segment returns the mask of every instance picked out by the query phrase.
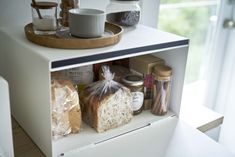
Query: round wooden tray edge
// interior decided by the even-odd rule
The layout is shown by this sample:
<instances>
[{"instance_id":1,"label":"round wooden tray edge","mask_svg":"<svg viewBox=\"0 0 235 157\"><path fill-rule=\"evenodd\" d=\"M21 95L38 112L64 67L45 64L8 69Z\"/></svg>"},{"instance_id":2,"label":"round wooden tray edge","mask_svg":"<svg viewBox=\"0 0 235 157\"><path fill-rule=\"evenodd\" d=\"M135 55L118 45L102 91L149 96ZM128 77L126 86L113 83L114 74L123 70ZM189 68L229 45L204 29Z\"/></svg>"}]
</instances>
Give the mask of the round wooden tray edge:
<instances>
[{"instance_id":1,"label":"round wooden tray edge","mask_svg":"<svg viewBox=\"0 0 235 157\"><path fill-rule=\"evenodd\" d=\"M84 49L99 48L113 45L117 43L121 40L121 38L123 31L122 27L119 26L111 23L107 23L107 21L105 27L107 29L112 29L111 31L115 32L114 33L114 35L110 37L99 38L85 39L78 38L76 39L68 39L58 38L57 36L53 35L36 35L33 30L33 26L32 23L27 24L24 28L25 34L27 39L32 42L39 45L53 48L68 49Z\"/></svg>"}]
</instances>

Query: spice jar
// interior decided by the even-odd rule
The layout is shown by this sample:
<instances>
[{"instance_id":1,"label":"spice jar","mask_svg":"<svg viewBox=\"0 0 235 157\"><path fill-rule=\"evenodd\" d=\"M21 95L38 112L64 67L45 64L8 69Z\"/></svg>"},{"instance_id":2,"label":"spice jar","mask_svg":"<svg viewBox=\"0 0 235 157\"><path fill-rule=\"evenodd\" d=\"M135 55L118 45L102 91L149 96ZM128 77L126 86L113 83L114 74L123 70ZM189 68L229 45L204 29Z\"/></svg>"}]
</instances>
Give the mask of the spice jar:
<instances>
[{"instance_id":1,"label":"spice jar","mask_svg":"<svg viewBox=\"0 0 235 157\"><path fill-rule=\"evenodd\" d=\"M142 112L143 108L144 97L143 88L143 78L141 76L132 74L127 74L129 75L124 76L122 80L122 83L128 88L129 88L132 94L132 100L133 114L136 115Z\"/></svg>"},{"instance_id":2,"label":"spice jar","mask_svg":"<svg viewBox=\"0 0 235 157\"><path fill-rule=\"evenodd\" d=\"M141 9L139 5L139 0L111 0L111 1L107 7L106 8L107 15L106 17L107 21L113 23L123 26L133 26L138 24L140 20L141 13Z\"/></svg>"},{"instance_id":3,"label":"spice jar","mask_svg":"<svg viewBox=\"0 0 235 157\"><path fill-rule=\"evenodd\" d=\"M154 67L154 69L153 73L155 80L154 79L153 97L153 102L151 108L151 112L156 115L164 115L167 113L169 102L170 96L171 84L172 70L169 66L163 65L158 65Z\"/></svg>"},{"instance_id":4,"label":"spice jar","mask_svg":"<svg viewBox=\"0 0 235 157\"><path fill-rule=\"evenodd\" d=\"M70 9L79 8L79 0L60 0L60 14L59 12L60 20L59 18L60 24L61 26L68 27L69 25L69 11Z\"/></svg>"},{"instance_id":5,"label":"spice jar","mask_svg":"<svg viewBox=\"0 0 235 157\"><path fill-rule=\"evenodd\" d=\"M36 2L34 0L32 4L31 2L32 13L32 17L34 33L37 34L42 35L53 34L56 32L57 26L57 6L58 4L54 2Z\"/></svg>"}]
</instances>

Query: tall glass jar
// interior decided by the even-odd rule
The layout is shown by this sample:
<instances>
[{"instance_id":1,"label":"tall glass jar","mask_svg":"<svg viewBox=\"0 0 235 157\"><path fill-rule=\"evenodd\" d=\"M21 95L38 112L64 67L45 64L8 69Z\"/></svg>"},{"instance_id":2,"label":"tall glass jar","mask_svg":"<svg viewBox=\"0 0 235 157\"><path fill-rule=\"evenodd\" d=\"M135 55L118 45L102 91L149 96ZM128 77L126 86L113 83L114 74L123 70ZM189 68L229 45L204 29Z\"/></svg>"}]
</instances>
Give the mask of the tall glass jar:
<instances>
[{"instance_id":1,"label":"tall glass jar","mask_svg":"<svg viewBox=\"0 0 235 157\"><path fill-rule=\"evenodd\" d=\"M169 66L163 65L158 65L154 67L154 71L153 73L155 80L154 79L153 96L153 102L151 107L151 111L153 114L161 116L166 114L168 109L170 97L171 87L172 70Z\"/></svg>"},{"instance_id":2,"label":"tall glass jar","mask_svg":"<svg viewBox=\"0 0 235 157\"><path fill-rule=\"evenodd\" d=\"M79 0L60 0L60 5L59 3L60 10L59 15L60 19L59 17L60 24L61 26L68 27L69 25L68 18L69 20L69 11L70 9L79 8Z\"/></svg>"},{"instance_id":3,"label":"tall glass jar","mask_svg":"<svg viewBox=\"0 0 235 157\"><path fill-rule=\"evenodd\" d=\"M31 4L32 12L32 18L34 33L40 35L54 34L56 31L58 25L57 24L57 3L53 2L35 2Z\"/></svg>"},{"instance_id":4,"label":"tall glass jar","mask_svg":"<svg viewBox=\"0 0 235 157\"><path fill-rule=\"evenodd\" d=\"M107 21L113 23L123 26L133 26L138 24L140 20L141 14L141 9L139 5L139 0L111 0L109 4L106 8L107 18L106 16Z\"/></svg>"}]
</instances>

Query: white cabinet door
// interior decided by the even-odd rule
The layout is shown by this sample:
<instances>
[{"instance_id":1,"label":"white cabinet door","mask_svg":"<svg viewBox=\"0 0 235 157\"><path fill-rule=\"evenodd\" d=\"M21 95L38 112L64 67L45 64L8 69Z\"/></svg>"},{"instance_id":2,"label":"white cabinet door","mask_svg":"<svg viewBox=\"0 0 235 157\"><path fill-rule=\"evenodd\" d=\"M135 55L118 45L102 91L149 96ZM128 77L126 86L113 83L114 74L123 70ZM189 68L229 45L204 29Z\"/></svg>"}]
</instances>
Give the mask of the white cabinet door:
<instances>
[{"instance_id":1,"label":"white cabinet door","mask_svg":"<svg viewBox=\"0 0 235 157\"><path fill-rule=\"evenodd\" d=\"M64 156L69 157L75 157L79 155L79 157L88 157L92 156L101 157L140 157L200 157L235 157L234 155L229 152L220 145L215 142L202 133L195 129L190 127L180 120L175 116L174 117L170 117L159 122L125 135L120 136L116 138L84 148L77 151L75 150L64 154Z\"/></svg>"},{"instance_id":2,"label":"white cabinet door","mask_svg":"<svg viewBox=\"0 0 235 157\"><path fill-rule=\"evenodd\" d=\"M14 156L13 149L12 133L11 118L10 111L9 96L8 85L6 81L0 76L0 157L12 157Z\"/></svg>"}]
</instances>

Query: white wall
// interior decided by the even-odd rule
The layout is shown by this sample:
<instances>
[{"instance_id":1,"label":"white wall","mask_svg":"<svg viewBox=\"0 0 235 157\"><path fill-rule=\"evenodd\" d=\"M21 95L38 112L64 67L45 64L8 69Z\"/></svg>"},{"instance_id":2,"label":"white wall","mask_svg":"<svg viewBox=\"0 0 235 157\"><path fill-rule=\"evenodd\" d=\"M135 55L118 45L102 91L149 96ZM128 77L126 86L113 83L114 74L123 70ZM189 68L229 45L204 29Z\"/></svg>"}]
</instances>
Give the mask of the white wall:
<instances>
[{"instance_id":1,"label":"white wall","mask_svg":"<svg viewBox=\"0 0 235 157\"><path fill-rule=\"evenodd\" d=\"M86 8L93 8L98 9L105 10L107 5L108 5L109 1L110 0L80 0L81 7Z\"/></svg>"},{"instance_id":2,"label":"white wall","mask_svg":"<svg viewBox=\"0 0 235 157\"><path fill-rule=\"evenodd\" d=\"M142 16L141 23L148 26L152 27L157 28L157 24L159 11L160 0L141 0L142 12Z\"/></svg>"},{"instance_id":3,"label":"white wall","mask_svg":"<svg viewBox=\"0 0 235 157\"><path fill-rule=\"evenodd\" d=\"M0 0L0 27L7 26L20 25L24 26L26 24L31 22L31 8L30 3L31 5L31 0ZM109 0L80 0L81 4L81 7L92 8L98 8L104 10ZM47 1L51 1L53 0L49 0ZM37 1L39 0L35 0Z\"/></svg>"},{"instance_id":4,"label":"white wall","mask_svg":"<svg viewBox=\"0 0 235 157\"><path fill-rule=\"evenodd\" d=\"M11 26L19 24L20 25L25 25L25 24L30 22L31 20L31 11L30 6L31 0L0 0L0 27L5 26Z\"/></svg>"},{"instance_id":5,"label":"white wall","mask_svg":"<svg viewBox=\"0 0 235 157\"><path fill-rule=\"evenodd\" d=\"M28 23L31 22L31 10L30 3L31 5L31 0L0 0L0 27L17 25L21 25L23 26ZM156 27L157 25L158 9L159 1L161 0L141 0L142 10L142 16L141 23L149 26ZM109 2L109 0L80 0L81 6L81 7L86 8L95 8L105 10L106 7ZM54 0L47 0L50 1L56 1Z\"/></svg>"},{"instance_id":6,"label":"white wall","mask_svg":"<svg viewBox=\"0 0 235 157\"><path fill-rule=\"evenodd\" d=\"M28 23L31 22L31 8L30 3L31 5L31 0L0 0L0 27L7 26L19 25L23 25L23 26ZM106 5L108 4L109 0L80 0L81 4L81 7L92 8L96 8L100 9L105 10ZM49 1L54 1L52 0L48 0ZM44 0L44 1L48 1L46 0ZM37 1L39 0L35 0Z\"/></svg>"}]
</instances>

